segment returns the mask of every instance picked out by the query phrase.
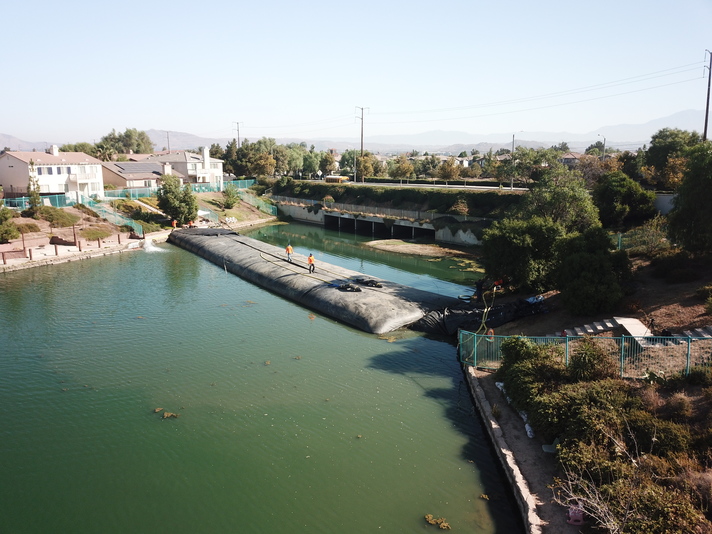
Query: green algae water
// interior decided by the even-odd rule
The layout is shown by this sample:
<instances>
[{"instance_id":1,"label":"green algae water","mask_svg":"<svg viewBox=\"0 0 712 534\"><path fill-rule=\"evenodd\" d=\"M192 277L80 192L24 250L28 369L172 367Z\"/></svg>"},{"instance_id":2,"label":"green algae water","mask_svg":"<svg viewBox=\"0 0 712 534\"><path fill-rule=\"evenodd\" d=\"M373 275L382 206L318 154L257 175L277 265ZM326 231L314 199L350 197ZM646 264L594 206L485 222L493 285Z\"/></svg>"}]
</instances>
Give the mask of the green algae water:
<instances>
[{"instance_id":1,"label":"green algae water","mask_svg":"<svg viewBox=\"0 0 712 534\"><path fill-rule=\"evenodd\" d=\"M167 244L141 251L0 275L0 533L81 533L172 532L309 533L422 532L438 530L423 520L425 513L445 518L455 531L476 533L519 532L523 530L474 410L451 343L401 331L381 338L351 329L245 282L197 256ZM457 290L452 281L425 280L423 274L365 260L364 267ZM311 243L316 256L328 254Z\"/></svg>"}]
</instances>

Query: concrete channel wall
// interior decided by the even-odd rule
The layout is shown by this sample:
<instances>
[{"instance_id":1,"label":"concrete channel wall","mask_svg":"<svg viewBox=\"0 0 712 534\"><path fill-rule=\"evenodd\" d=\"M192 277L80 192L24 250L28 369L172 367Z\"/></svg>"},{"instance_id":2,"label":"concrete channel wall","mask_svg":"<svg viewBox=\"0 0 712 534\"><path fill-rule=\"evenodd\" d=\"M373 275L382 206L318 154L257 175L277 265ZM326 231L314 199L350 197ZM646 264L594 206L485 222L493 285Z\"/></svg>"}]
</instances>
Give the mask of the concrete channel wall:
<instances>
[{"instance_id":1,"label":"concrete channel wall","mask_svg":"<svg viewBox=\"0 0 712 534\"><path fill-rule=\"evenodd\" d=\"M414 221L407 219L401 219L391 220L391 224L386 226L384 218L376 215L359 214L321 209L317 210L310 206L281 203L277 206L281 213L299 221L326 226L332 225L330 219L338 218L337 227L362 234L370 234L378 238L405 238L409 239L426 236L440 242L467 246L480 244L479 240L470 229L458 229L453 232L448 226L438 227L431 221Z\"/></svg>"},{"instance_id":2,"label":"concrete channel wall","mask_svg":"<svg viewBox=\"0 0 712 534\"><path fill-rule=\"evenodd\" d=\"M309 274L305 256L294 253L292 263L288 262L283 249L238 234L229 230L196 228L173 231L167 241L195 253L246 280L299 304L369 333L379 334L395 330L418 321L428 312L457 304L458 300L375 278L317 260L315 273ZM358 283L367 279L373 284Z\"/></svg>"}]
</instances>

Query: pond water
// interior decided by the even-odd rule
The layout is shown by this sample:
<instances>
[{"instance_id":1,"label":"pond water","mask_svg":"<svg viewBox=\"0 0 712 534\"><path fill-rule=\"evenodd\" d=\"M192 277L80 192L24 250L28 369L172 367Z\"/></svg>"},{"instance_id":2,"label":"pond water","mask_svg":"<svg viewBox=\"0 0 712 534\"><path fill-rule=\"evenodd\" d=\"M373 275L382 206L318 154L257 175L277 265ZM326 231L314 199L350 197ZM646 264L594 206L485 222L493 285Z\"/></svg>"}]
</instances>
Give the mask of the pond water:
<instances>
[{"instance_id":1,"label":"pond water","mask_svg":"<svg viewBox=\"0 0 712 534\"><path fill-rule=\"evenodd\" d=\"M454 530L478 533L522 532L513 503L473 408L452 343L404 331L380 337L357 331L269 293L184 250L165 244L141 251L0 275L0 532L43 532L104 533L149 532L343 533L435 531L422 519L425 514L446 518ZM259 229L252 236L282 244L286 235L300 254L314 252L319 261L330 261L372 275L432 290L463 293L456 271L438 262L398 257L363 248L359 238L343 239L315 228L292 225ZM163 419L165 412L181 415Z\"/></svg>"}]
</instances>

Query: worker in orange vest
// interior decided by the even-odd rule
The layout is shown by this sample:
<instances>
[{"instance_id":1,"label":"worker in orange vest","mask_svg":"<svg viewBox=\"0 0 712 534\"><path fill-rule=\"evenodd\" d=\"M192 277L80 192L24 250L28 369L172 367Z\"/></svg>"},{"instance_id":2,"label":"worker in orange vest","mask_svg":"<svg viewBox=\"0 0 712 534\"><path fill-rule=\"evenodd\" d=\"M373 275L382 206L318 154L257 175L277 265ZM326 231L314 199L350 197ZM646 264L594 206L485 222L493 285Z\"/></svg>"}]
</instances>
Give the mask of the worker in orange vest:
<instances>
[{"instance_id":1,"label":"worker in orange vest","mask_svg":"<svg viewBox=\"0 0 712 534\"><path fill-rule=\"evenodd\" d=\"M310 253L309 257L308 258L308 263L309 273L313 273L315 269L314 261L314 257L313 254Z\"/></svg>"},{"instance_id":2,"label":"worker in orange vest","mask_svg":"<svg viewBox=\"0 0 712 534\"><path fill-rule=\"evenodd\" d=\"M292 248L291 244L288 244L286 248L287 260L288 262L292 262L293 246Z\"/></svg>"}]
</instances>

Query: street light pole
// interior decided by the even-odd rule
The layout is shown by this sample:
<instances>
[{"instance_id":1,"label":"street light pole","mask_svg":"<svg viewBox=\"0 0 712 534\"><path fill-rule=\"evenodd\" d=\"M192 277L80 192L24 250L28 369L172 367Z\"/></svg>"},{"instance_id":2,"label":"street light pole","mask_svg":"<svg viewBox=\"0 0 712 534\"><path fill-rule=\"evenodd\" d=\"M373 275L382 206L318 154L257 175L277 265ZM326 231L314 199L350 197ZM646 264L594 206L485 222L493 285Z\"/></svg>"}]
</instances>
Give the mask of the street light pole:
<instances>
[{"instance_id":1,"label":"street light pole","mask_svg":"<svg viewBox=\"0 0 712 534\"><path fill-rule=\"evenodd\" d=\"M706 51L710 56L710 64L708 68L708 78L707 95L705 113L705 117L703 135L703 142L707 140L708 120L709 116L710 94L710 88L712 80L712 51L706 50Z\"/></svg>"},{"instance_id":2,"label":"street light pole","mask_svg":"<svg viewBox=\"0 0 712 534\"><path fill-rule=\"evenodd\" d=\"M516 131L512 136L512 148L510 156L512 164L512 171L510 179L510 190L513 190L514 170L514 157L515 141L515 137Z\"/></svg>"},{"instance_id":3,"label":"street light pole","mask_svg":"<svg viewBox=\"0 0 712 534\"><path fill-rule=\"evenodd\" d=\"M598 134L598 136L603 137L603 154L601 160L603 162L605 162L606 141L606 137L601 134Z\"/></svg>"}]
</instances>

